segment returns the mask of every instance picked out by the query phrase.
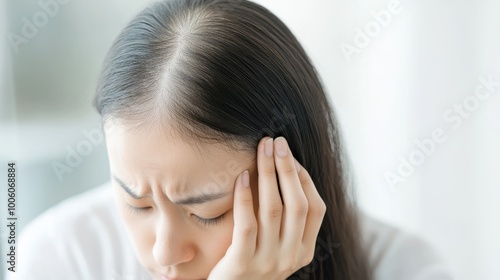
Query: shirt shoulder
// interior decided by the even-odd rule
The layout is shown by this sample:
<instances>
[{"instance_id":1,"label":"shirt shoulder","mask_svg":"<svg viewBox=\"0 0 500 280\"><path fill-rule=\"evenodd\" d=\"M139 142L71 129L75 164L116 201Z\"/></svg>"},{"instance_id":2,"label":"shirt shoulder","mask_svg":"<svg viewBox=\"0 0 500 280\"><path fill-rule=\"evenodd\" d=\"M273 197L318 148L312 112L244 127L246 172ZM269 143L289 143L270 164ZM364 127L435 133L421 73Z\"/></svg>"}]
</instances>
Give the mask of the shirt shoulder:
<instances>
[{"instance_id":1,"label":"shirt shoulder","mask_svg":"<svg viewBox=\"0 0 500 280\"><path fill-rule=\"evenodd\" d=\"M416 235L397 228L389 224L376 219L359 210L360 226L362 237L362 242L367 253L373 276L373 280L451 280L455 279L452 274L447 263L442 258L439 252L432 247L429 242Z\"/></svg>"},{"instance_id":2,"label":"shirt shoulder","mask_svg":"<svg viewBox=\"0 0 500 280\"><path fill-rule=\"evenodd\" d=\"M7 279L145 279L146 274L136 259L126 234L125 229L119 217L112 194L111 184L110 182L65 200L50 208L27 225L20 234L18 245L18 269L16 273L7 273Z\"/></svg>"}]
</instances>

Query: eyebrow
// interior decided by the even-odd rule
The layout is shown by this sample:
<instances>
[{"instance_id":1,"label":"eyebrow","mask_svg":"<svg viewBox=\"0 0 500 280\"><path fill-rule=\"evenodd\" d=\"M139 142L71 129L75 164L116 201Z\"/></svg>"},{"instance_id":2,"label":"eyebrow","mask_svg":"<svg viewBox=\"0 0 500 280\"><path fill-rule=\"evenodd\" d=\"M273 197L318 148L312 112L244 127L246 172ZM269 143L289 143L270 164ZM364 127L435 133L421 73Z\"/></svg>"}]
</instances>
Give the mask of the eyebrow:
<instances>
[{"instance_id":1,"label":"eyebrow","mask_svg":"<svg viewBox=\"0 0 500 280\"><path fill-rule=\"evenodd\" d=\"M233 192L223 192L219 193L206 193L202 194L181 199L182 200L172 201L174 204L181 205L189 205L202 204L211 201L223 198L231 194ZM141 196L137 194L126 184L114 175L112 177L129 195L135 199L140 199L150 196L152 195L147 195Z\"/></svg>"}]
</instances>

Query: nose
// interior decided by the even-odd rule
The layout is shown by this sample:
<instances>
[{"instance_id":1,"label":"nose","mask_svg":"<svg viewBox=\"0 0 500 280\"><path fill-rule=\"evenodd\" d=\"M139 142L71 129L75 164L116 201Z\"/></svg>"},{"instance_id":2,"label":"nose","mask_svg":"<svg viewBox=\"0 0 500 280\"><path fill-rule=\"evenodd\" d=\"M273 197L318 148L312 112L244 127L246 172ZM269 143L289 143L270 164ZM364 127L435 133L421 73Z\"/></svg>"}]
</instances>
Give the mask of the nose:
<instances>
[{"instance_id":1,"label":"nose","mask_svg":"<svg viewBox=\"0 0 500 280\"><path fill-rule=\"evenodd\" d=\"M190 239L189 235L182 226L174 223L171 219L163 217L157 224L156 231L156 237L153 249L153 256L156 262L162 266L172 266L191 261L195 255L194 241Z\"/></svg>"}]
</instances>

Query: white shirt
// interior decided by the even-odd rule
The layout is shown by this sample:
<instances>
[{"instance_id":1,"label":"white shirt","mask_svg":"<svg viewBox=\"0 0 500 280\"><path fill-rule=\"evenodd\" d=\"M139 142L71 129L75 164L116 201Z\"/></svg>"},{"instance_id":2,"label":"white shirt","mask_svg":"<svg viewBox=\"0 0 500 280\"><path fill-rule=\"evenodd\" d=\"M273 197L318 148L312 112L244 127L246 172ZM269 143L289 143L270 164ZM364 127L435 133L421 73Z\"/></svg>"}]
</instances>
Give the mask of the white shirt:
<instances>
[{"instance_id":1,"label":"white shirt","mask_svg":"<svg viewBox=\"0 0 500 280\"><path fill-rule=\"evenodd\" d=\"M146 280L151 279L146 271L138 262L126 234L124 226L119 216L113 199L111 186L109 182L101 186L66 200L46 211L26 226L19 238L15 273L6 271L6 280L40 279L131 280ZM362 241L366 249L373 272L373 280L454 280L445 264L431 247L420 239L361 213Z\"/></svg>"}]
</instances>

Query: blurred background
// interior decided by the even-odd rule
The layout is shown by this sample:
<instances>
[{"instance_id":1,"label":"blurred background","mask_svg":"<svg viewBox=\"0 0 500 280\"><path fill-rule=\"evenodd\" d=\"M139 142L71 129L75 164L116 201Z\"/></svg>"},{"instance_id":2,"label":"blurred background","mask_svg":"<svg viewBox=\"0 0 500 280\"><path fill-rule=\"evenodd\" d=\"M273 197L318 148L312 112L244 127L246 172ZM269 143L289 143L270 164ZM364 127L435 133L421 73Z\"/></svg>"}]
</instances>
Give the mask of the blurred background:
<instances>
[{"instance_id":1,"label":"blurred background","mask_svg":"<svg viewBox=\"0 0 500 280\"><path fill-rule=\"evenodd\" d=\"M321 76L338 115L355 176L358 205L368 214L422 236L440 251L459 279L498 279L500 272L500 133L500 3L496 0L466 0L418 1L366 0L352 1L330 0L282 0L266 1L257 1L272 11L288 25L308 52ZM131 18L151 1L111 0L0 0L0 167L0 181L6 183L7 161L16 161L18 171L18 234L27 223L49 207L68 197L109 181L109 171L99 117L91 105L98 76L105 54L120 31ZM5 221L6 189L2 182L0 217ZM7 227L1 226L3 260Z\"/></svg>"}]
</instances>

